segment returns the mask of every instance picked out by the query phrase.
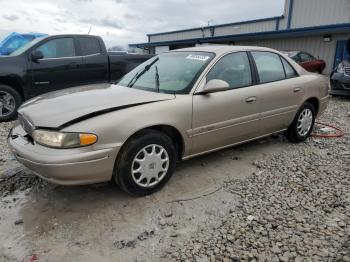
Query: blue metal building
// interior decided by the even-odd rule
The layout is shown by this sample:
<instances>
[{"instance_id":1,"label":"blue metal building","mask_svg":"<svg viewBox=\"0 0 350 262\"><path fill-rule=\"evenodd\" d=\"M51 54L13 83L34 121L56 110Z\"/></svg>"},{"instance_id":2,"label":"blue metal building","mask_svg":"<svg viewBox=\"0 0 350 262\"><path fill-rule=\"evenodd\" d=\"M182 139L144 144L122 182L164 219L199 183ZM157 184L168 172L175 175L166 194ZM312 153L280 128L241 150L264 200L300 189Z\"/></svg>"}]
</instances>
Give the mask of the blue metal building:
<instances>
[{"instance_id":1,"label":"blue metal building","mask_svg":"<svg viewBox=\"0 0 350 262\"><path fill-rule=\"evenodd\" d=\"M202 27L158 33L148 34L148 42L135 44L131 44L130 48L141 50L148 53L159 53L170 50L187 47L205 44L257 45L269 47L281 50L302 50L310 53L325 60L327 64L325 73L330 73L333 67L341 61L347 54L345 46L346 40L350 38L350 0L286 0L284 14L280 16L268 18Z\"/></svg>"}]
</instances>

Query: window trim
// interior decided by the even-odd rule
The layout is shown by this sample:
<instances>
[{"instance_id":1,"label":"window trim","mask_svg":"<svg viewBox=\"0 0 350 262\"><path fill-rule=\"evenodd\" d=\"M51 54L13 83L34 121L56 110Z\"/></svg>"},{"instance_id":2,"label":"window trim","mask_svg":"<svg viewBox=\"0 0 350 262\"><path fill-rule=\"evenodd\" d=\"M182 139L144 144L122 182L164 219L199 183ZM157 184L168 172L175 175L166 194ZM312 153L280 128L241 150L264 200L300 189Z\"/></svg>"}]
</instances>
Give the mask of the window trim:
<instances>
[{"instance_id":1,"label":"window trim","mask_svg":"<svg viewBox=\"0 0 350 262\"><path fill-rule=\"evenodd\" d=\"M207 77L208 75L215 66L225 57L229 55L231 55L239 53L246 53L248 60L249 66L250 66L251 84L243 86L232 88L229 89L221 92L231 91L234 90L248 87L256 85L255 70L253 69L252 62L250 59L249 54L249 52L243 50L241 51L236 51L228 53L226 53L220 57L218 59L208 70L208 72L204 75L205 81L205 85L207 82Z\"/></svg>"},{"instance_id":2,"label":"window trim","mask_svg":"<svg viewBox=\"0 0 350 262\"><path fill-rule=\"evenodd\" d=\"M29 51L29 55L30 57L30 53L36 50L42 46L46 44L51 41L65 39L72 39L73 41L75 54L76 54L75 56L65 57L58 57L46 58L38 59L38 61L52 60L63 59L68 59L75 58L79 57L78 53L79 47L78 49L77 43L75 38L70 36L66 36L68 37L59 37L49 38L45 41L43 43L39 43L35 46Z\"/></svg>"},{"instance_id":3,"label":"window trim","mask_svg":"<svg viewBox=\"0 0 350 262\"><path fill-rule=\"evenodd\" d=\"M65 59L69 59L80 58L89 57L101 55L101 53L97 54L85 55L84 56L80 55L79 56L67 57L51 58L46 58L38 59L38 61L54 60Z\"/></svg>"},{"instance_id":4,"label":"window trim","mask_svg":"<svg viewBox=\"0 0 350 262\"><path fill-rule=\"evenodd\" d=\"M252 57L252 62L253 62L256 69L256 76L258 80L257 84L255 85L262 85L266 84L271 83L282 81L290 79L293 79L291 78L287 78L286 75L285 69L283 63L281 59L281 55L277 53L269 51L259 50L250 50L252 51L248 51ZM281 62L285 77L284 79L277 80L261 83L255 60L252 53L254 52L257 52L270 53L278 56ZM285 59L293 69L295 72L297 76L295 77L299 77L300 76L292 65Z\"/></svg>"}]
</instances>

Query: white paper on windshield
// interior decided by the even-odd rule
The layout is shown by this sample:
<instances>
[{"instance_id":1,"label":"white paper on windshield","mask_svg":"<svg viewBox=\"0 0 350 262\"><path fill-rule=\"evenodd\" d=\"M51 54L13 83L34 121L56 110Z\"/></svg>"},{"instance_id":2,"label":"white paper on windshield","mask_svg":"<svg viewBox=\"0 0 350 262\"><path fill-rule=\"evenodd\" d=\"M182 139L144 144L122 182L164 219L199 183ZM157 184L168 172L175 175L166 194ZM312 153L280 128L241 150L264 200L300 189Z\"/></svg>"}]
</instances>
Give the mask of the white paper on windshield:
<instances>
[{"instance_id":1,"label":"white paper on windshield","mask_svg":"<svg viewBox=\"0 0 350 262\"><path fill-rule=\"evenodd\" d=\"M209 59L210 58L209 56L197 55L191 54L187 56L186 59L197 60L201 61L205 61Z\"/></svg>"}]
</instances>

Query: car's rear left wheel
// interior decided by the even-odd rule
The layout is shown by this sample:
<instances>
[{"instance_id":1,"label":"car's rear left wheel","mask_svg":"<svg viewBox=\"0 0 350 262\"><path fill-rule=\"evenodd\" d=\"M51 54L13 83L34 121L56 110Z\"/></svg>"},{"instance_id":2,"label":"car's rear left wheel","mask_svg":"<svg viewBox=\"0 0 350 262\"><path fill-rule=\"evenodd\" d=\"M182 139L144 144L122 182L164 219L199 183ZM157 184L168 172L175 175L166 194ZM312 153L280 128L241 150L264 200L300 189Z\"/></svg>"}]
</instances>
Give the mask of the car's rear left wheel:
<instances>
[{"instance_id":1,"label":"car's rear left wheel","mask_svg":"<svg viewBox=\"0 0 350 262\"><path fill-rule=\"evenodd\" d=\"M286 132L286 136L288 140L294 143L297 143L305 141L310 135L312 132L315 120L316 115L316 111L314 106L311 104L307 102L305 102L298 111L292 123L288 128Z\"/></svg>"},{"instance_id":2,"label":"car's rear left wheel","mask_svg":"<svg viewBox=\"0 0 350 262\"><path fill-rule=\"evenodd\" d=\"M145 130L130 139L122 149L116 161L114 178L119 186L126 192L132 195L141 196L151 194L161 189L171 177L176 164L176 150L171 139L167 135L155 130Z\"/></svg>"}]
</instances>

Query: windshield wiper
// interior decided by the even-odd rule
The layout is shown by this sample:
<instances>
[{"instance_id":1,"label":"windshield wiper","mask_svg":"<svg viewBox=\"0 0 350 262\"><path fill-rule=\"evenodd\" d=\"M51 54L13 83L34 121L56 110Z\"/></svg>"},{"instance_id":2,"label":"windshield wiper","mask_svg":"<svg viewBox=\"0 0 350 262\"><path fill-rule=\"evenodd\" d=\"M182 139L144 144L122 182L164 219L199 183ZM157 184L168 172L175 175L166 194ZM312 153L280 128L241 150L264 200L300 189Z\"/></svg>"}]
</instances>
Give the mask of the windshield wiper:
<instances>
[{"instance_id":1,"label":"windshield wiper","mask_svg":"<svg viewBox=\"0 0 350 262\"><path fill-rule=\"evenodd\" d=\"M158 66L155 66L155 77L156 89L159 94L160 91L160 82L159 77Z\"/></svg>"},{"instance_id":2,"label":"windshield wiper","mask_svg":"<svg viewBox=\"0 0 350 262\"><path fill-rule=\"evenodd\" d=\"M150 64L146 65L145 68L141 71L135 74L135 75L130 81L127 85L127 87L131 88L141 76L149 70L153 64L155 64L159 59L159 57L157 57L157 58L153 60Z\"/></svg>"}]
</instances>

